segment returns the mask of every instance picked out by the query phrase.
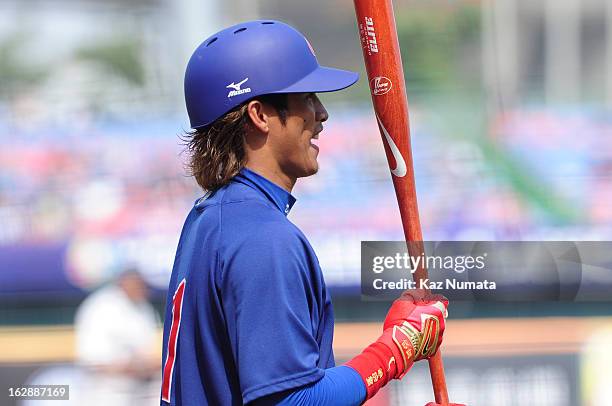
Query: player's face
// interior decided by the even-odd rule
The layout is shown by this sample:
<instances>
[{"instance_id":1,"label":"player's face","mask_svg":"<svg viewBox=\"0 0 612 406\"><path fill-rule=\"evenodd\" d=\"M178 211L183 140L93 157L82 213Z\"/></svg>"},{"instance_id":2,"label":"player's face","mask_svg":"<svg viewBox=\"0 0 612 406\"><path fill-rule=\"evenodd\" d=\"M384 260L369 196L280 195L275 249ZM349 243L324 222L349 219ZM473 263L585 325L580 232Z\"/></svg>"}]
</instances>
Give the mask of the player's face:
<instances>
[{"instance_id":1,"label":"player's face","mask_svg":"<svg viewBox=\"0 0 612 406\"><path fill-rule=\"evenodd\" d=\"M295 179L312 175L318 171L317 157L320 150L316 144L323 127L322 123L328 119L328 113L315 93L298 93L296 94L288 94L288 110L285 124L280 133L278 157L281 170L287 175Z\"/></svg>"}]
</instances>

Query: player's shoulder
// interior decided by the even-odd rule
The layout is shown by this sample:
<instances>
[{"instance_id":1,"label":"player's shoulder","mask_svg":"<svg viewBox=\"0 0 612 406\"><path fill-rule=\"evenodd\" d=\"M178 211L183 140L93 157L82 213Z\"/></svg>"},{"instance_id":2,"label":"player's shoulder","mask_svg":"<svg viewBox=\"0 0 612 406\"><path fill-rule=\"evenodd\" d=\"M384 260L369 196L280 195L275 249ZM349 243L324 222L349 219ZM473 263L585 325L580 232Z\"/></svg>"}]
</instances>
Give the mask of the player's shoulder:
<instances>
[{"instance_id":1,"label":"player's shoulder","mask_svg":"<svg viewBox=\"0 0 612 406\"><path fill-rule=\"evenodd\" d=\"M266 203L265 198L259 193L250 187L246 185L236 182L231 182L226 185L213 192L209 192L196 201L196 207L203 209L228 209L233 210L271 209L272 207Z\"/></svg>"},{"instance_id":2,"label":"player's shoulder","mask_svg":"<svg viewBox=\"0 0 612 406\"><path fill-rule=\"evenodd\" d=\"M236 182L232 182L218 191L211 198L211 203L215 203L221 212L223 222L238 222L244 226L251 224L256 224L261 225L262 223L277 222L282 224L287 223L286 216L269 200L261 193L246 185Z\"/></svg>"},{"instance_id":3,"label":"player's shoulder","mask_svg":"<svg viewBox=\"0 0 612 406\"><path fill-rule=\"evenodd\" d=\"M248 186L238 182L231 183L208 195L196 202L196 210L207 212L209 220L217 224L222 240L238 241L248 239L282 242L295 242L304 238L301 232L275 205L259 192Z\"/></svg>"}]
</instances>

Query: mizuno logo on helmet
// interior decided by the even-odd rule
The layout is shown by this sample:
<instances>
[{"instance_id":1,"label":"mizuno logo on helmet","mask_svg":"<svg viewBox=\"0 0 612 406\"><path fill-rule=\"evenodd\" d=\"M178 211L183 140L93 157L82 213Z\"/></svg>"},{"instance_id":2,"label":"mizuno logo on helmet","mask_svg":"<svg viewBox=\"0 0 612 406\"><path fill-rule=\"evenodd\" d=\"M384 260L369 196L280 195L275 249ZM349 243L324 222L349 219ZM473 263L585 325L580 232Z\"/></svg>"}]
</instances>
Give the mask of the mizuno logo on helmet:
<instances>
[{"instance_id":1,"label":"mizuno logo on helmet","mask_svg":"<svg viewBox=\"0 0 612 406\"><path fill-rule=\"evenodd\" d=\"M227 97L229 98L235 96L251 92L251 88L249 87L242 89L241 88L242 85L247 81L248 81L248 77L237 83L232 82L225 87L229 89L234 89L229 92Z\"/></svg>"}]
</instances>

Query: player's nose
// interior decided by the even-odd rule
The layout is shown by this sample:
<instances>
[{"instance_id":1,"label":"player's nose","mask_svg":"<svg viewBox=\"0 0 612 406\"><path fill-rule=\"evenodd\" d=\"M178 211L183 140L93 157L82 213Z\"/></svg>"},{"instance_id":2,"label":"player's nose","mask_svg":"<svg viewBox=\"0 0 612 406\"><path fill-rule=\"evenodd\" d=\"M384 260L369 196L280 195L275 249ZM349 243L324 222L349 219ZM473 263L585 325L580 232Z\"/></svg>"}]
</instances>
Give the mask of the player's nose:
<instances>
[{"instance_id":1,"label":"player's nose","mask_svg":"<svg viewBox=\"0 0 612 406\"><path fill-rule=\"evenodd\" d=\"M315 100L316 104L315 105L316 109L316 113L315 117L318 122L325 122L329 117L329 115L327 111L320 100L316 94L315 96Z\"/></svg>"}]
</instances>

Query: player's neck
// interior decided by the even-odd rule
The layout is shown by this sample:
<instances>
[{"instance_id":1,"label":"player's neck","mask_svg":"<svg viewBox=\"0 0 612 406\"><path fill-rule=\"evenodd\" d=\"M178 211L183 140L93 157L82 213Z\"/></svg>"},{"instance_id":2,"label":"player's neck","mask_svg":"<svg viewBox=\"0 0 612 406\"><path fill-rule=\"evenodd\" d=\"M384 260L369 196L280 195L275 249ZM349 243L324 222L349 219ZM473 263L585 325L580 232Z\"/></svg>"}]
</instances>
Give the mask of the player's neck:
<instances>
[{"instance_id":1,"label":"player's neck","mask_svg":"<svg viewBox=\"0 0 612 406\"><path fill-rule=\"evenodd\" d=\"M249 161L246 165L247 168L251 170L264 177L270 181L284 189L290 194L296 182L296 178L291 177L285 173L279 168L271 167L268 165L262 165L255 162Z\"/></svg>"}]
</instances>

